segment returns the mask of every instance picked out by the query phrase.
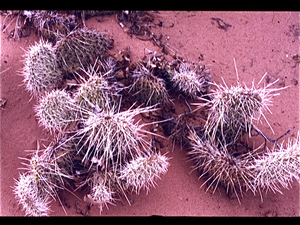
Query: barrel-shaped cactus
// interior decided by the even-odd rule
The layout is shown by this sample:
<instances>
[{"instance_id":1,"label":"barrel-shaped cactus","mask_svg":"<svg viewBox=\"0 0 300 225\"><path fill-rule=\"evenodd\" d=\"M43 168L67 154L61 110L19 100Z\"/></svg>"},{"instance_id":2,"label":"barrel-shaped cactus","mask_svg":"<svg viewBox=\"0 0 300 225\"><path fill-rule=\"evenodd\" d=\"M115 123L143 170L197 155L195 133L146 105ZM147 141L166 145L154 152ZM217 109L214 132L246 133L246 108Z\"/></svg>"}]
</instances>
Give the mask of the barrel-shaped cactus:
<instances>
[{"instance_id":1,"label":"barrel-shaped cactus","mask_svg":"<svg viewBox=\"0 0 300 225\"><path fill-rule=\"evenodd\" d=\"M106 53L108 49L113 46L113 40L106 35L94 30L82 29L78 30L75 30L71 32L65 37L56 43L55 48L55 53L57 58L57 62L62 71L68 74L73 74L80 71L80 68L87 68L92 62Z\"/></svg>"},{"instance_id":2,"label":"barrel-shaped cactus","mask_svg":"<svg viewBox=\"0 0 300 225\"><path fill-rule=\"evenodd\" d=\"M45 92L53 89L58 87L62 84L63 80L63 76L58 66L56 56L53 48L51 44L47 42L41 40L34 45L30 46L25 55L24 66L22 72L23 77L24 75L24 81L27 90L35 96L37 96Z\"/></svg>"}]
</instances>

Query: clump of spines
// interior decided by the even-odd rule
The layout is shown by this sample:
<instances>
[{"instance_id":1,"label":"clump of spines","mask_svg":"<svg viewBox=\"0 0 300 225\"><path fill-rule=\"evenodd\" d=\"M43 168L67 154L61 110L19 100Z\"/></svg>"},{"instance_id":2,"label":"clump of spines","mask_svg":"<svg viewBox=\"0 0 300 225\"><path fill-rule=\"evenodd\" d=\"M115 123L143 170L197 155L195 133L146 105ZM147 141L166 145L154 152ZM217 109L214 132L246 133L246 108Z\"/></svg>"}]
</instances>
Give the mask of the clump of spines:
<instances>
[{"instance_id":1,"label":"clump of spines","mask_svg":"<svg viewBox=\"0 0 300 225\"><path fill-rule=\"evenodd\" d=\"M142 188L148 191L151 186L155 186L155 179L160 177L160 175L166 173L169 165L168 158L164 155L159 154L161 153L152 153L148 155L141 155L134 158L130 161L126 163L120 171L119 179L123 181L126 189L130 189L130 188L138 194Z\"/></svg>"},{"instance_id":2,"label":"clump of spines","mask_svg":"<svg viewBox=\"0 0 300 225\"><path fill-rule=\"evenodd\" d=\"M112 186L109 184L112 182L110 178L105 175L101 172L94 172L88 183L90 183L89 185L91 186L90 193L85 196L84 199L87 202L98 205L101 215L102 209L103 211L103 206L107 206L108 204L112 204L115 200L115 196L114 198L115 193Z\"/></svg>"},{"instance_id":3,"label":"clump of spines","mask_svg":"<svg viewBox=\"0 0 300 225\"><path fill-rule=\"evenodd\" d=\"M68 34L74 29L79 27L80 25L76 19L78 19L73 15L68 15L65 13L59 13L55 11L54 11L37 10L32 12L31 20L34 27L41 36L47 40L55 44L57 40L61 39L63 37Z\"/></svg>"},{"instance_id":4,"label":"clump of spines","mask_svg":"<svg viewBox=\"0 0 300 225\"><path fill-rule=\"evenodd\" d=\"M26 51L25 58L24 62L25 64L23 68L22 74L24 77L24 82L26 85L26 89L35 96L37 96L44 92L58 87L62 84L63 80L63 76L58 66L56 56L53 48L51 44L42 40L34 45L30 46L28 51Z\"/></svg>"},{"instance_id":5,"label":"clump of spines","mask_svg":"<svg viewBox=\"0 0 300 225\"><path fill-rule=\"evenodd\" d=\"M94 30L90 30L83 28L84 29L75 30L71 32L65 37L57 42L55 46L55 52L57 59L58 64L62 71L63 71L67 74L73 74L80 71L80 68L87 68L91 64L93 64L93 61L102 56L107 52L107 50L113 47L113 39L104 34L98 32Z\"/></svg>"},{"instance_id":6,"label":"clump of spines","mask_svg":"<svg viewBox=\"0 0 300 225\"><path fill-rule=\"evenodd\" d=\"M103 110L108 110L115 105L120 102L120 95L119 93L121 89L114 84L110 84L108 80L109 79L108 75L112 72L109 70L104 74L102 74L93 67L90 67L86 73L88 79L81 83L79 88L74 97L75 104L77 105L80 110L81 116L85 119L88 115L87 111L91 111L95 108Z\"/></svg>"},{"instance_id":7,"label":"clump of spines","mask_svg":"<svg viewBox=\"0 0 300 225\"><path fill-rule=\"evenodd\" d=\"M128 157L131 158L135 155L147 149L148 143L144 140L146 131L140 123L134 121L134 118L141 113L154 110L150 108L143 108L129 109L118 113L114 106L112 107L108 110L103 110L97 111L96 107L94 111L90 111L88 118L83 121L82 128L78 130L76 135L85 140L82 149L85 151L83 160L88 159L97 159L100 168L105 168L106 172L110 167L114 172L121 166Z\"/></svg>"},{"instance_id":8,"label":"clump of spines","mask_svg":"<svg viewBox=\"0 0 300 225\"><path fill-rule=\"evenodd\" d=\"M48 130L52 132L58 131L60 132L67 128L68 125L76 120L77 108L72 99L69 95L65 90L54 90L47 93L44 97L40 99L38 105L36 105L35 110L40 124Z\"/></svg>"},{"instance_id":9,"label":"clump of spines","mask_svg":"<svg viewBox=\"0 0 300 225\"><path fill-rule=\"evenodd\" d=\"M205 66L206 65L200 64L196 65L195 63L187 62L181 62L173 69L174 65L171 64L167 66L167 70L170 75L170 81L172 84L173 88L177 90L185 96L194 99L208 92L210 85L211 79L209 71Z\"/></svg>"}]
</instances>

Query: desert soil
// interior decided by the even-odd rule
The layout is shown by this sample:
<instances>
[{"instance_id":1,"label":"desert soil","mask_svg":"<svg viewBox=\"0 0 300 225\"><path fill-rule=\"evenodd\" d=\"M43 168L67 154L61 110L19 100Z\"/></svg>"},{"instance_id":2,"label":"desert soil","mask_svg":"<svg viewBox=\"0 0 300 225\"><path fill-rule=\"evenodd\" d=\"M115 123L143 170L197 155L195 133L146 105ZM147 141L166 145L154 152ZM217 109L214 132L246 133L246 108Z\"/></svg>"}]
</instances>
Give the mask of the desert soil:
<instances>
[{"instance_id":1,"label":"desert soil","mask_svg":"<svg viewBox=\"0 0 300 225\"><path fill-rule=\"evenodd\" d=\"M290 137L295 137L299 128L299 64L293 59L293 55L299 53L299 44L300 28L298 12L234 12L162 11L157 14L163 26L151 29L157 34L162 34L163 38L176 53L188 60L198 62L200 57L205 65L211 69L212 77L216 83L222 83L222 76L228 86L236 84L237 78L233 59L235 58L240 82L251 85L254 78L256 84L267 71L265 83L281 79L274 85L278 87L290 86L273 99L274 103L270 108L273 114L265 113L275 133L274 135L265 121L257 125L266 134L274 138L279 136L292 127L296 127L284 140ZM176 146L173 152L171 143L167 143L161 151L171 157L169 171L158 180L156 188L152 188L149 193L141 191L140 195L128 194L131 205L124 199L116 202L103 210L101 215L108 216L138 216L142 215L185 216L299 216L299 183L293 182L289 190L282 190L282 194L269 192L262 194L263 202L259 194L254 195L250 192L245 192L240 204L236 198L227 195L223 188L217 188L214 193L210 190L206 192L206 186L200 187L204 182L194 170L192 173L192 162L188 161L186 151ZM20 156L28 159L30 152L26 151L36 149L38 143L48 143L52 140L48 132L38 125L33 108L36 103L36 99L32 99L22 83L23 78L19 74L23 65L22 58L23 52L39 38L34 33L15 42L9 38L9 28L5 33L1 33L1 71L8 70L0 74L1 82L1 98L8 100L1 112L1 183L0 187L1 199L1 216L24 216L21 206L17 204L12 187L22 170L17 169L22 167ZM123 31L117 22L115 15L95 17L86 21L87 27L99 30L114 37L115 45L110 53L116 53L129 47L133 61L142 59L147 49L161 53L161 49L149 41L142 41L135 36L131 37ZM79 216L83 215L98 216L100 211L97 206L90 206L83 201L84 192L80 191L75 193L79 198L74 197L71 193L66 191L61 194L61 200L68 216ZM58 200L51 202L52 216L66 216L60 203ZM184 104L179 102L177 107L184 107Z\"/></svg>"}]
</instances>

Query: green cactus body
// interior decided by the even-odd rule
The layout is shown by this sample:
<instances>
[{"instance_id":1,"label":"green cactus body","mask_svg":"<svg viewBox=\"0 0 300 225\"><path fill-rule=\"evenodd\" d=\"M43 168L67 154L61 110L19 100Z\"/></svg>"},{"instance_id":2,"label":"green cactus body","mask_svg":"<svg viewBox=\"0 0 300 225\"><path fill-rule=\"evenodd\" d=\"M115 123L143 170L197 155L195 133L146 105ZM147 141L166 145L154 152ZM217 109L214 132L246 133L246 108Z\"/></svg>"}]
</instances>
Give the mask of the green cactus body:
<instances>
[{"instance_id":1,"label":"green cactus body","mask_svg":"<svg viewBox=\"0 0 300 225\"><path fill-rule=\"evenodd\" d=\"M113 40L107 36L96 31L84 29L72 31L64 38L57 42L55 48L55 53L57 57L57 61L60 68L66 73L74 74L75 72L79 72L81 68L86 68L95 60L107 52L107 50L113 46Z\"/></svg>"},{"instance_id":2,"label":"green cactus body","mask_svg":"<svg viewBox=\"0 0 300 225\"><path fill-rule=\"evenodd\" d=\"M132 76L134 80L130 90L140 104L144 104L146 106L151 106L156 104L160 104L160 106L168 105L170 103L164 80L155 76L149 71L144 67L140 68L142 69L137 69L134 71L133 76Z\"/></svg>"}]
</instances>

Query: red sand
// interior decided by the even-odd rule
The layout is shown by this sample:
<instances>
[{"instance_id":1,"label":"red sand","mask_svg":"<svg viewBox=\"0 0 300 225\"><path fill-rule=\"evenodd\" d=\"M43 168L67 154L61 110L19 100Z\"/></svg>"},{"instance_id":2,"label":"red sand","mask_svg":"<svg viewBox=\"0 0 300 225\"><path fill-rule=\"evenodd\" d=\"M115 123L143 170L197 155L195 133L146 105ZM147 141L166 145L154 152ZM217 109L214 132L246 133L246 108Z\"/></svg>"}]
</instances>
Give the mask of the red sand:
<instances>
[{"instance_id":1,"label":"red sand","mask_svg":"<svg viewBox=\"0 0 300 225\"><path fill-rule=\"evenodd\" d=\"M275 132L274 135L266 123L259 124L260 129L271 137L277 137L292 127L297 126L290 134L294 137L299 129L299 66L290 56L299 52L299 38L300 32L299 13L294 12L170 12L159 12L160 20L164 22L162 27L152 29L155 33L163 35L173 49L187 60L198 61L198 56L203 55L203 63L210 67L214 82L221 83L222 76L228 85L236 85L236 75L233 58L235 58L238 70L240 82L245 82L249 87L254 78L258 82L266 71L270 82L280 79L275 87L290 86L290 88L280 91L281 95L274 98L274 105L270 108L273 114L265 113ZM170 144L161 150L171 157L169 171L158 180L156 188L152 188L148 194L144 191L137 195L129 195L131 207L125 199L116 202L115 206L109 204L109 209L103 209L102 216L127 216L149 215L180 216L299 216L299 184L295 181L289 190L282 190L284 195L271 193L263 194L263 203L257 193L256 197L250 192L245 193L240 205L236 198L229 198L226 194L224 189L218 188L215 193L206 190L205 186L200 188L204 180L199 180L196 172L191 172L192 163L187 161L186 151L175 148L173 152ZM33 107L36 103L36 98L30 101L30 96L22 84L22 77L17 74L22 67L22 56L25 49L39 39L34 35L23 38L18 43L8 38L8 30L5 34L1 33L1 66L0 71L11 68L5 72L1 74L1 98L8 99L5 108L1 112L1 216L23 216L22 206L18 205L12 190L14 182L20 172L21 160L17 157L28 157L27 149L36 149L37 140L46 139L51 142L51 136L38 125L34 113ZM115 48L110 52L117 52L129 46L133 60L138 61L144 56L145 48L155 51L160 49L148 41L142 41L123 32L114 15L102 17L102 22L98 22L99 16L86 21L87 26L112 35L115 41ZM83 193L75 193L82 199L79 200L66 191L61 198L68 216L90 215L99 216L99 210L97 206L93 206L89 209L88 205L83 201ZM52 212L50 216L65 216L59 201L53 201L51 205ZM218 27L217 21L210 18L221 18L220 25L229 24L226 31Z\"/></svg>"}]
</instances>

